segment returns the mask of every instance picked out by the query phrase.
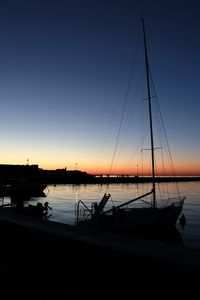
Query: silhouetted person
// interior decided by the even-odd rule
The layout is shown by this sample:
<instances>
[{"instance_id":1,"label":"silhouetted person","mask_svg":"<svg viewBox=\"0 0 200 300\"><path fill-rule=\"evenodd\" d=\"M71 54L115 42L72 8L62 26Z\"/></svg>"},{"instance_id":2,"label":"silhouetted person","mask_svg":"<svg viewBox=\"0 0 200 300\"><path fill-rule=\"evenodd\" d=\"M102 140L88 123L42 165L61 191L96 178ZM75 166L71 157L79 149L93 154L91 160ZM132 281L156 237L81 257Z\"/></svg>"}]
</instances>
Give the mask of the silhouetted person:
<instances>
[{"instance_id":1,"label":"silhouetted person","mask_svg":"<svg viewBox=\"0 0 200 300\"><path fill-rule=\"evenodd\" d=\"M94 211L96 212L98 208L98 206L97 202L95 202L93 208L94 206Z\"/></svg>"},{"instance_id":2,"label":"silhouetted person","mask_svg":"<svg viewBox=\"0 0 200 300\"><path fill-rule=\"evenodd\" d=\"M44 208L43 215L45 215L45 217L48 213L48 209L52 210L52 208L50 207L48 202L45 202L44 205L43 210Z\"/></svg>"},{"instance_id":3,"label":"silhouetted person","mask_svg":"<svg viewBox=\"0 0 200 300\"><path fill-rule=\"evenodd\" d=\"M41 204L43 203L38 202L36 206L37 214L40 216L44 215L45 207Z\"/></svg>"},{"instance_id":4,"label":"silhouetted person","mask_svg":"<svg viewBox=\"0 0 200 300\"><path fill-rule=\"evenodd\" d=\"M38 202L37 205L35 205L29 204L28 207L30 211L29 211L31 215L41 217L46 216L48 213L48 209L52 210L52 209L48 204L50 203L46 202L45 201L44 205L40 202Z\"/></svg>"}]
</instances>

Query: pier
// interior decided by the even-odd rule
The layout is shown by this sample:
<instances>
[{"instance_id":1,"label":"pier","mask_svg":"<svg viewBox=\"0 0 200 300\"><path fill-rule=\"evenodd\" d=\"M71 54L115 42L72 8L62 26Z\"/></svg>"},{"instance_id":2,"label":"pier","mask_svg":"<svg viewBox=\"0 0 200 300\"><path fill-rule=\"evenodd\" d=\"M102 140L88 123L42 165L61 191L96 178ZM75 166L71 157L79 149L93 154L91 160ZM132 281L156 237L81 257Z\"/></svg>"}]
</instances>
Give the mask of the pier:
<instances>
[{"instance_id":1,"label":"pier","mask_svg":"<svg viewBox=\"0 0 200 300\"><path fill-rule=\"evenodd\" d=\"M180 245L168 244L156 241L129 237L60 223L36 219L26 216L15 214L3 208L0 215L1 247L1 280L3 291L7 297L1 299L16 299L20 298L33 299L80 299L86 296L90 299L133 299L137 296L141 298L152 297L159 299L182 299L186 297L194 299L192 295L198 292L198 285L200 265L200 251Z\"/></svg>"},{"instance_id":2,"label":"pier","mask_svg":"<svg viewBox=\"0 0 200 300\"><path fill-rule=\"evenodd\" d=\"M152 178L149 176L137 176L126 174L128 175L121 174L115 175L101 174L99 175L94 175L95 178L94 179L95 183L142 183L147 183L152 182ZM200 176L156 176L155 178L155 182L183 182L196 181L200 181Z\"/></svg>"}]
</instances>

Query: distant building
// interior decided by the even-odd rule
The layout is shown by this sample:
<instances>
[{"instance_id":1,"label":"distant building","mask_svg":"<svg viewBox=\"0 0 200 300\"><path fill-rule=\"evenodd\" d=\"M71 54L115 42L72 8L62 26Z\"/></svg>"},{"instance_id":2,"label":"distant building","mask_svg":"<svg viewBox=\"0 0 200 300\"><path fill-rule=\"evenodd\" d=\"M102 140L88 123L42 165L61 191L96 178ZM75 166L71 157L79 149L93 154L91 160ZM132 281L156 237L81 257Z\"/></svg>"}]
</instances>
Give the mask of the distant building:
<instances>
[{"instance_id":1,"label":"distant building","mask_svg":"<svg viewBox=\"0 0 200 300\"><path fill-rule=\"evenodd\" d=\"M29 178L35 182L48 183L80 183L85 182L83 183L93 180L94 176L89 174L88 173L77 170L68 171L66 168L53 170L44 170L38 167L38 165L28 165L30 164L22 165L21 165L0 164L0 183L7 184L11 184L21 177Z\"/></svg>"},{"instance_id":2,"label":"distant building","mask_svg":"<svg viewBox=\"0 0 200 300\"><path fill-rule=\"evenodd\" d=\"M7 179L11 179L22 176L29 176L38 174L39 170L38 165L18 165L4 164L0 164L0 179L4 180Z\"/></svg>"}]
</instances>

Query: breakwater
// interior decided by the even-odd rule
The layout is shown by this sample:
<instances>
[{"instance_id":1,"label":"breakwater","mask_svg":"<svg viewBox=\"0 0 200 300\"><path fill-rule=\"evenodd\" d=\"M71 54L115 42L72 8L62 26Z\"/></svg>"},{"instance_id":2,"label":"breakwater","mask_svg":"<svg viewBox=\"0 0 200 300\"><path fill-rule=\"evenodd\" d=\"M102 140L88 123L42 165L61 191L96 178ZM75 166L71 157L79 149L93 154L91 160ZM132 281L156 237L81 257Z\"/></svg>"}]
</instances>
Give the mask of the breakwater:
<instances>
[{"instance_id":1,"label":"breakwater","mask_svg":"<svg viewBox=\"0 0 200 300\"><path fill-rule=\"evenodd\" d=\"M39 176L35 177L34 180L40 183L51 184L109 184L116 183L114 184L120 183L118 184L125 183L125 184L132 183L138 184L141 183L148 183L152 182L152 178L150 177L125 176L102 176L88 175L77 174L77 176L72 176L67 174L62 176L53 174L55 175ZM183 182L200 181L200 177L175 177L169 176L171 177L157 177L155 178L155 182Z\"/></svg>"}]
</instances>

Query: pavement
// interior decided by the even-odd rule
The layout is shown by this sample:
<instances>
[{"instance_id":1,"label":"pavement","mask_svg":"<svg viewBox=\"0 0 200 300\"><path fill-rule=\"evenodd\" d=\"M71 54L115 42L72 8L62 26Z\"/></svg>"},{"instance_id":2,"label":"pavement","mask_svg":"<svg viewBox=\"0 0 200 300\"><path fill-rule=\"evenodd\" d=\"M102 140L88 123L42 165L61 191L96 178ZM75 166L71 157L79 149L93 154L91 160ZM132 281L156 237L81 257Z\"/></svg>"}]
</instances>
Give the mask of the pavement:
<instances>
[{"instance_id":1,"label":"pavement","mask_svg":"<svg viewBox=\"0 0 200 300\"><path fill-rule=\"evenodd\" d=\"M156 299L199 299L198 294L200 259L200 251L178 244L173 244L147 239L142 239L84 228L30 217L13 213L4 208L0 211L1 261L1 286L0 299L7 299L80 299L84 297L91 299L132 299L152 297Z\"/></svg>"}]
</instances>

